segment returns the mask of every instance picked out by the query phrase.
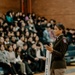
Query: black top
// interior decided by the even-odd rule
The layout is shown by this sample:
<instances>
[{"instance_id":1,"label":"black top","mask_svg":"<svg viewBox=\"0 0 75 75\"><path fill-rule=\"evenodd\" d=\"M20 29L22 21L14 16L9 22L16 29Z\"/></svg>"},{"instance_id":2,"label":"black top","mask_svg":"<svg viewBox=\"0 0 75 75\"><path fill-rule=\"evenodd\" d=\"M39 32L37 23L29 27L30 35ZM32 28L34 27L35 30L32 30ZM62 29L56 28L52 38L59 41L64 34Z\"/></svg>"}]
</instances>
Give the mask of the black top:
<instances>
[{"instance_id":1,"label":"black top","mask_svg":"<svg viewBox=\"0 0 75 75\"><path fill-rule=\"evenodd\" d=\"M21 58L22 60L27 62L28 60L32 60L33 59L28 52L28 50L22 50L21 53Z\"/></svg>"},{"instance_id":2,"label":"black top","mask_svg":"<svg viewBox=\"0 0 75 75\"><path fill-rule=\"evenodd\" d=\"M65 56L65 54L67 50L68 46L68 42L66 38L62 35L60 35L56 41L54 43L53 49L54 49L52 53L52 61L51 68L55 69L66 68L66 62L64 58Z\"/></svg>"}]
</instances>

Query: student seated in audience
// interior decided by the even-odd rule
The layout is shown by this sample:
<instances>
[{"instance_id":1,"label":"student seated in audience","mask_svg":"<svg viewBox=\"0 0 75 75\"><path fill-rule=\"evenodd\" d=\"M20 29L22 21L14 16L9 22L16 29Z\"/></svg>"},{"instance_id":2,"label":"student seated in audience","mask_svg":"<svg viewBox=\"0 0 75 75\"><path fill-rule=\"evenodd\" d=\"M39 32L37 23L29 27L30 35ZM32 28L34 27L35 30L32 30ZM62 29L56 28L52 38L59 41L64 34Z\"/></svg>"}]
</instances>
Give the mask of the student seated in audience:
<instances>
[{"instance_id":1,"label":"student seated in audience","mask_svg":"<svg viewBox=\"0 0 75 75\"><path fill-rule=\"evenodd\" d=\"M13 47L11 43L8 47L9 60L11 65L13 66L14 70L14 74L18 74L20 66L21 65L17 63L16 60L15 52L13 51Z\"/></svg>"},{"instance_id":2,"label":"student seated in audience","mask_svg":"<svg viewBox=\"0 0 75 75\"><path fill-rule=\"evenodd\" d=\"M32 57L30 66L31 68L34 72L38 72L39 70L39 59L36 55L36 44L34 42L30 48L29 48L28 52L30 57Z\"/></svg>"},{"instance_id":3,"label":"student seated in audience","mask_svg":"<svg viewBox=\"0 0 75 75\"><path fill-rule=\"evenodd\" d=\"M0 44L4 44L4 39L1 35L0 40Z\"/></svg>"},{"instance_id":4,"label":"student seated in audience","mask_svg":"<svg viewBox=\"0 0 75 75\"><path fill-rule=\"evenodd\" d=\"M36 43L33 43L31 47L30 47L28 51L29 51L29 55L33 58L31 62L32 62L33 65L30 65L32 70L35 72L41 71L40 72L44 71L45 65L44 67L46 58L43 54L45 54L41 51L42 47L41 49L40 45L37 44L36 46ZM39 44L40 44L40 43L39 42ZM42 55L41 56L41 54L42 54ZM32 67L33 66L35 67Z\"/></svg>"},{"instance_id":5,"label":"student seated in audience","mask_svg":"<svg viewBox=\"0 0 75 75\"><path fill-rule=\"evenodd\" d=\"M33 75L33 73L29 65L31 64L31 59L32 59L29 54L28 51L28 46L26 42L23 46L23 48L21 52L21 58L26 65L26 70L28 75Z\"/></svg>"},{"instance_id":6,"label":"student seated in audience","mask_svg":"<svg viewBox=\"0 0 75 75\"><path fill-rule=\"evenodd\" d=\"M4 71L4 73L6 69L7 71L6 75L13 75L14 73L13 74L13 69L9 59L8 51L5 50L4 44L0 44L0 67L2 67Z\"/></svg>"},{"instance_id":7,"label":"student seated in audience","mask_svg":"<svg viewBox=\"0 0 75 75\"><path fill-rule=\"evenodd\" d=\"M23 48L24 40L24 35L21 35L19 41L18 39L17 44L18 48L20 46L22 48Z\"/></svg>"},{"instance_id":8,"label":"student seated in audience","mask_svg":"<svg viewBox=\"0 0 75 75\"><path fill-rule=\"evenodd\" d=\"M39 66L40 73L41 72L45 70L45 62L46 58L45 55L46 57L46 52L44 48L42 43L40 43L36 45L36 55L38 59L39 57L40 64L39 62L40 66L39 64L40 68Z\"/></svg>"},{"instance_id":9,"label":"student seated in audience","mask_svg":"<svg viewBox=\"0 0 75 75\"><path fill-rule=\"evenodd\" d=\"M4 39L5 41L4 40L5 45L6 45L10 44L9 37L6 36Z\"/></svg>"},{"instance_id":10,"label":"student seated in audience","mask_svg":"<svg viewBox=\"0 0 75 75\"><path fill-rule=\"evenodd\" d=\"M22 75L26 75L26 69L25 62L24 64L21 58L21 49L22 51L21 47L17 47L15 51L16 58L16 62L20 64L20 70Z\"/></svg>"},{"instance_id":11,"label":"student seated in audience","mask_svg":"<svg viewBox=\"0 0 75 75\"><path fill-rule=\"evenodd\" d=\"M10 24L13 23L13 18L12 11L8 11L6 14L5 19L6 17L6 21Z\"/></svg>"}]
</instances>

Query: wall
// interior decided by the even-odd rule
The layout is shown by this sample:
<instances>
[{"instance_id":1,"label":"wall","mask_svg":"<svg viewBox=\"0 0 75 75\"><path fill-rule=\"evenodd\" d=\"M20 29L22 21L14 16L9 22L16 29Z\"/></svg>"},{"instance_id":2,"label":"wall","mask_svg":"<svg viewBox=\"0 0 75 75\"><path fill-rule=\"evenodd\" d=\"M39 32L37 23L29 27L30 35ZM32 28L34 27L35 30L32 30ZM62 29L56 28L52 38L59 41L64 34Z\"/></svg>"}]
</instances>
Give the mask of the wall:
<instances>
[{"instance_id":1,"label":"wall","mask_svg":"<svg viewBox=\"0 0 75 75\"><path fill-rule=\"evenodd\" d=\"M0 0L0 13L5 13L9 10L20 11L20 0Z\"/></svg>"},{"instance_id":2,"label":"wall","mask_svg":"<svg viewBox=\"0 0 75 75\"><path fill-rule=\"evenodd\" d=\"M56 19L57 22L62 22L66 27L75 28L75 0L32 0L32 4L33 4L32 8L33 12L37 13L38 15L45 16L48 20L52 19Z\"/></svg>"}]
</instances>

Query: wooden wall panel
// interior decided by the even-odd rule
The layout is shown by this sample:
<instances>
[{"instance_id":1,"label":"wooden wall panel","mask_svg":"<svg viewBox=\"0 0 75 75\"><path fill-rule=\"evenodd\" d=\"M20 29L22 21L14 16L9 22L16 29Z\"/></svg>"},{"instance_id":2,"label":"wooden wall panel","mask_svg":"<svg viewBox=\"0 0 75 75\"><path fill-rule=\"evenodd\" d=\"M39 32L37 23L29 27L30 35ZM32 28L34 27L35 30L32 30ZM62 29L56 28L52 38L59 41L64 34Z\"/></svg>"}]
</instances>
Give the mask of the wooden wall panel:
<instances>
[{"instance_id":1,"label":"wooden wall panel","mask_svg":"<svg viewBox=\"0 0 75 75\"><path fill-rule=\"evenodd\" d=\"M56 19L58 23L59 22L62 22L66 27L75 28L75 0L32 0L33 5L32 8L33 12L37 13L38 15L45 16L48 20L52 19Z\"/></svg>"},{"instance_id":2,"label":"wooden wall panel","mask_svg":"<svg viewBox=\"0 0 75 75\"><path fill-rule=\"evenodd\" d=\"M0 13L5 13L9 10L20 11L21 8L19 7L21 7L20 0L0 0Z\"/></svg>"}]
</instances>

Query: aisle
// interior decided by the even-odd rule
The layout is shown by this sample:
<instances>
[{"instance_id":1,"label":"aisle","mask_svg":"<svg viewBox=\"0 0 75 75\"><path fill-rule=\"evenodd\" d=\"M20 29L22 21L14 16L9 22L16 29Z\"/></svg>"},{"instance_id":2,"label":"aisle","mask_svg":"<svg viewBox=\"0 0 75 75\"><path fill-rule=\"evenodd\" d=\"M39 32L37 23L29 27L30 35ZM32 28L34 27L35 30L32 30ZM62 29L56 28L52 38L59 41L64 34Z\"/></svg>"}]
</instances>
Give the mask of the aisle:
<instances>
[{"instance_id":1,"label":"aisle","mask_svg":"<svg viewBox=\"0 0 75 75\"><path fill-rule=\"evenodd\" d=\"M67 69L65 75L75 75L75 65L73 66L74 65L70 66L67 66ZM37 74L33 74L36 75L44 75L44 73L39 73Z\"/></svg>"}]
</instances>

